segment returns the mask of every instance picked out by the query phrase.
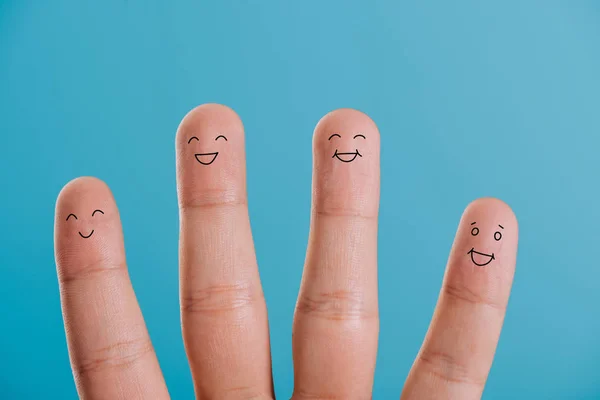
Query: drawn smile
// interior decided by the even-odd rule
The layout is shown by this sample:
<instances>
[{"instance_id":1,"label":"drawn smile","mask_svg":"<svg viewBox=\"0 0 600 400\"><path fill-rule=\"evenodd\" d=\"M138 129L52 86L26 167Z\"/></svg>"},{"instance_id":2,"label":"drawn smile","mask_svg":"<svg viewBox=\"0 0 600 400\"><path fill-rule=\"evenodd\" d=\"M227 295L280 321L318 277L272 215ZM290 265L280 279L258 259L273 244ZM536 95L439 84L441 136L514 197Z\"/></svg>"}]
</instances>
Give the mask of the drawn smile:
<instances>
[{"instance_id":1,"label":"drawn smile","mask_svg":"<svg viewBox=\"0 0 600 400\"><path fill-rule=\"evenodd\" d=\"M217 157L219 153L217 152L213 152L215 153L199 153L195 154L195 157L200 164L205 165L209 165L213 163Z\"/></svg>"},{"instance_id":2,"label":"drawn smile","mask_svg":"<svg viewBox=\"0 0 600 400\"><path fill-rule=\"evenodd\" d=\"M357 149L355 152L348 153L348 152L343 153L339 153L337 149L336 149L334 154L332 158L334 158L334 157L343 162L349 163L355 160L357 156L362 157L362 156Z\"/></svg>"},{"instance_id":3,"label":"drawn smile","mask_svg":"<svg viewBox=\"0 0 600 400\"><path fill-rule=\"evenodd\" d=\"M483 266L487 265L496 258L495 257L493 252L491 255L475 251L473 247L467 254L470 254L472 262L476 265L479 266ZM477 260L476 262L476 258L480 261L478 262Z\"/></svg>"},{"instance_id":4,"label":"drawn smile","mask_svg":"<svg viewBox=\"0 0 600 400\"><path fill-rule=\"evenodd\" d=\"M89 235L86 236L84 235L80 232L78 232L81 237L86 239L91 237L93 235L94 231L93 229L89 234Z\"/></svg>"}]
</instances>

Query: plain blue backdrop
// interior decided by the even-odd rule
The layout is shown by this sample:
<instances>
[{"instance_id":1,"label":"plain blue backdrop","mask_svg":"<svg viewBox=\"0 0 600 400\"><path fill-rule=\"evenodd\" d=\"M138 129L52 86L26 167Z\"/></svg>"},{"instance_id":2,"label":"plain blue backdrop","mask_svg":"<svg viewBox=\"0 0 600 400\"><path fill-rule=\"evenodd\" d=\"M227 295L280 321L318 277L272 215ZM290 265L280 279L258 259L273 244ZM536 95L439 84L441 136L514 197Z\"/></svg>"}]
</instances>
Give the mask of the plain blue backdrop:
<instances>
[{"instance_id":1,"label":"plain blue backdrop","mask_svg":"<svg viewBox=\"0 0 600 400\"><path fill-rule=\"evenodd\" d=\"M262 280L269 310L276 395L288 399L292 390L291 322L304 259L309 224L312 130L322 115L338 107L354 107L372 116L382 134L382 177L379 252L381 335L373 398L396 399L429 324L458 220L466 204L480 196L496 196L511 204L520 222L520 244L516 277L504 328L484 399L600 399L600 265L598 258L600 235L600 3L596 1L322 1L222 1L62 0L50 1L0 0L0 397L4 399L76 398L65 341L53 255L53 215L56 196L63 185L76 176L93 175L105 180L113 190L122 216L131 277L173 399L192 399L193 389L180 334L177 267L178 221L175 181L174 133L186 111L205 101L231 105L241 116L247 132L249 206Z\"/></svg>"}]
</instances>

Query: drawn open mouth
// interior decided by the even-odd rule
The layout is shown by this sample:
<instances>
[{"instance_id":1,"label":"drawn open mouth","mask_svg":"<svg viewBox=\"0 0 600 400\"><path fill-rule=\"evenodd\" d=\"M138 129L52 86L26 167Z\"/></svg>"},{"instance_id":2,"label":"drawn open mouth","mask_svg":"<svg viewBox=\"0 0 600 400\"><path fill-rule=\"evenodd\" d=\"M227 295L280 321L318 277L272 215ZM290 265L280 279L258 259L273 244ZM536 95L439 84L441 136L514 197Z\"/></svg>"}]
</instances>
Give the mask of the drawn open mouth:
<instances>
[{"instance_id":1,"label":"drawn open mouth","mask_svg":"<svg viewBox=\"0 0 600 400\"><path fill-rule=\"evenodd\" d=\"M86 239L92 236L94 232L94 230L93 230L89 233L90 234L86 236L84 235L80 232L78 232L81 237Z\"/></svg>"},{"instance_id":2,"label":"drawn open mouth","mask_svg":"<svg viewBox=\"0 0 600 400\"><path fill-rule=\"evenodd\" d=\"M489 263L495 259L493 252L491 255L475 251L473 247L467 254L470 254L472 262L476 265L479 266L484 266L489 264ZM477 259L478 261L475 260Z\"/></svg>"},{"instance_id":3,"label":"drawn open mouth","mask_svg":"<svg viewBox=\"0 0 600 400\"><path fill-rule=\"evenodd\" d=\"M357 149L355 152L349 153L347 152L343 153L339 153L337 149L336 149L334 154L332 158L336 157L340 161L348 163L353 161L355 160L357 156L362 157L362 156Z\"/></svg>"},{"instance_id":4,"label":"drawn open mouth","mask_svg":"<svg viewBox=\"0 0 600 400\"><path fill-rule=\"evenodd\" d=\"M213 152L215 153L201 153L195 154L195 159L196 157L197 161L203 165L209 165L213 163L217 157L218 156L218 152Z\"/></svg>"}]
</instances>

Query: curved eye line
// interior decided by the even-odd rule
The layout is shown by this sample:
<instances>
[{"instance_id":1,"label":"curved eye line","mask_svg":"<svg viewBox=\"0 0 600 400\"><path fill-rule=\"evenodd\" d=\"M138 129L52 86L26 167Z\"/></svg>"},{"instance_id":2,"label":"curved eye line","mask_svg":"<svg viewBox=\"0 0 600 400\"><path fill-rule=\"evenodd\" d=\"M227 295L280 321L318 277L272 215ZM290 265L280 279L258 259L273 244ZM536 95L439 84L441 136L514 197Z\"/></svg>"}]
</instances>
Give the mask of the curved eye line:
<instances>
[{"instance_id":1,"label":"curved eye line","mask_svg":"<svg viewBox=\"0 0 600 400\"><path fill-rule=\"evenodd\" d=\"M192 139L196 139L198 141L200 140L196 137L195 136L191 137L188 141L188 144L190 144L192 140Z\"/></svg>"},{"instance_id":2,"label":"curved eye line","mask_svg":"<svg viewBox=\"0 0 600 400\"><path fill-rule=\"evenodd\" d=\"M342 137L338 134L332 134L329 138L328 140L330 140L335 136L339 137L340 138Z\"/></svg>"},{"instance_id":3,"label":"curved eye line","mask_svg":"<svg viewBox=\"0 0 600 400\"><path fill-rule=\"evenodd\" d=\"M71 213L72 214L70 214L67 216L66 220L67 222L72 215L76 220L78 219L76 215Z\"/></svg>"},{"instance_id":4,"label":"curved eye line","mask_svg":"<svg viewBox=\"0 0 600 400\"><path fill-rule=\"evenodd\" d=\"M362 137L363 139L367 139L366 138L365 136L361 134L356 134L358 135L355 135L353 139L356 139L358 137Z\"/></svg>"},{"instance_id":5,"label":"curved eye line","mask_svg":"<svg viewBox=\"0 0 600 400\"><path fill-rule=\"evenodd\" d=\"M226 137L224 135L220 135L216 137L215 140L215 141L219 139L220 138L222 138L226 140L227 141L228 141Z\"/></svg>"},{"instance_id":6,"label":"curved eye line","mask_svg":"<svg viewBox=\"0 0 600 400\"><path fill-rule=\"evenodd\" d=\"M96 212L99 212L104 215L104 212L102 210L98 209L96 210L92 213L92 217L94 216Z\"/></svg>"}]
</instances>

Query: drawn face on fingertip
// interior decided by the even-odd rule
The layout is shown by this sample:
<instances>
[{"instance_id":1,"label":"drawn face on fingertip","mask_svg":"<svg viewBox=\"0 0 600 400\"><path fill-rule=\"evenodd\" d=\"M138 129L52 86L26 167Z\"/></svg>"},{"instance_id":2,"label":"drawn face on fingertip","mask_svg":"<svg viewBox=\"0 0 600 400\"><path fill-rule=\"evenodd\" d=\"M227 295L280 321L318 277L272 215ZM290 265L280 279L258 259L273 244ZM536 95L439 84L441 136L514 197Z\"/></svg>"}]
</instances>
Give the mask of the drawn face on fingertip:
<instances>
[{"instance_id":1,"label":"drawn face on fingertip","mask_svg":"<svg viewBox=\"0 0 600 400\"><path fill-rule=\"evenodd\" d=\"M197 162L203 166L207 166L213 164L219 155L219 151L209 152L195 152L198 150L200 139L196 136L192 136L188 139L187 144L189 146L193 146L194 152L194 156ZM225 135L219 134L214 139L215 142L227 142L228 140Z\"/></svg>"},{"instance_id":2,"label":"drawn face on fingertip","mask_svg":"<svg viewBox=\"0 0 600 400\"><path fill-rule=\"evenodd\" d=\"M488 235L492 236L495 242L499 242L502 240L504 228L502 225L498 224L495 230L491 230L487 229L479 228L476 221L475 221L470 224L471 230L470 235L473 237L482 238L486 237L483 235ZM488 253L477 251L474 245L467 253L474 265L482 267L488 265L496 259L494 252ZM488 238L485 238L486 242L490 242Z\"/></svg>"},{"instance_id":3,"label":"drawn face on fingertip","mask_svg":"<svg viewBox=\"0 0 600 400\"><path fill-rule=\"evenodd\" d=\"M95 232L95 229L87 230L79 230L80 226L81 225L77 225L78 229L78 233L80 237L84 239L90 239ZM75 213L70 213L66 218L66 222L72 224L79 224L79 218ZM105 213L100 209L95 209L91 214L91 218L95 219L99 217Z\"/></svg>"},{"instance_id":4,"label":"drawn face on fingertip","mask_svg":"<svg viewBox=\"0 0 600 400\"><path fill-rule=\"evenodd\" d=\"M359 150L362 141L366 140L366 136L361 133L352 136L352 140L353 142L349 144L347 143L341 143L342 135L338 133L334 133L329 136L328 140L334 144L334 151L332 157L344 163L350 163L356 160L363 157ZM348 151L347 147L349 146L354 147L354 151ZM337 146L345 147L341 150Z\"/></svg>"}]
</instances>

